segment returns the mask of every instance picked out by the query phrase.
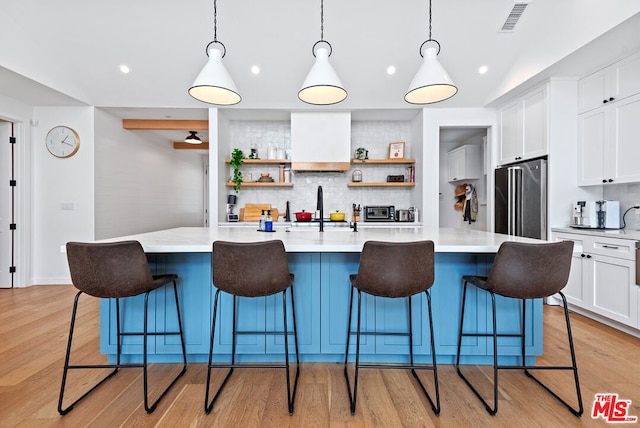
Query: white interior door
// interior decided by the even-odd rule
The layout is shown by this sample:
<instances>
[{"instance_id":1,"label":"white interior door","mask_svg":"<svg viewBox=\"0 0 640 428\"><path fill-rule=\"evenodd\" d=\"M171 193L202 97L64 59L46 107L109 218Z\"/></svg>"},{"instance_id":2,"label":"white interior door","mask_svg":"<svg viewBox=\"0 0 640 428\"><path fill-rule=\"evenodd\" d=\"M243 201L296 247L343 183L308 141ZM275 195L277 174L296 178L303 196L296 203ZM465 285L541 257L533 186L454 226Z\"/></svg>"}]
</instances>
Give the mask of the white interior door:
<instances>
[{"instance_id":1,"label":"white interior door","mask_svg":"<svg viewBox=\"0 0 640 428\"><path fill-rule=\"evenodd\" d=\"M11 177L11 146L8 141L11 135L11 123L0 119L0 288L11 288L11 280L10 267L12 262L11 251L11 234L10 229L12 204L11 191L9 184Z\"/></svg>"}]
</instances>

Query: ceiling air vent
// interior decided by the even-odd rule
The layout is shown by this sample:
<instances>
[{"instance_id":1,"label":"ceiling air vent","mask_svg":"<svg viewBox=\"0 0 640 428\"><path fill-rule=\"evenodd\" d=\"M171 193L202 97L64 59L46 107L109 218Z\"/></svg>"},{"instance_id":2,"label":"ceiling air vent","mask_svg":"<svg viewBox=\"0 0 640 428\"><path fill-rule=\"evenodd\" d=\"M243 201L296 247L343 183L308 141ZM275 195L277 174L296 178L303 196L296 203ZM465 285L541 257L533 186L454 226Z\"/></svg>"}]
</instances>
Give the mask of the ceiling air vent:
<instances>
[{"instance_id":1,"label":"ceiling air vent","mask_svg":"<svg viewBox=\"0 0 640 428\"><path fill-rule=\"evenodd\" d=\"M529 2L517 1L508 15L502 27L498 32L513 32L517 24L528 5Z\"/></svg>"}]
</instances>

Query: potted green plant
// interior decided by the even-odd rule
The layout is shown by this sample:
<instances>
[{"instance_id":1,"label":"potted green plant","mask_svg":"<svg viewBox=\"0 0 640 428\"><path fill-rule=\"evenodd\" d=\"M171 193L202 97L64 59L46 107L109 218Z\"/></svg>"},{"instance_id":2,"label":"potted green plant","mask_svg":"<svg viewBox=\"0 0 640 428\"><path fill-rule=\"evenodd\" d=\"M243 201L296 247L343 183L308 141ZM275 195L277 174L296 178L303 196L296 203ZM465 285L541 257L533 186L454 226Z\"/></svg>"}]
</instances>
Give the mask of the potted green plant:
<instances>
[{"instance_id":1,"label":"potted green plant","mask_svg":"<svg viewBox=\"0 0 640 428\"><path fill-rule=\"evenodd\" d=\"M357 160L364 161L368 159L368 150L362 147L360 147L356 149L355 153L355 157Z\"/></svg>"},{"instance_id":2,"label":"potted green plant","mask_svg":"<svg viewBox=\"0 0 640 428\"><path fill-rule=\"evenodd\" d=\"M232 152L229 164L233 167L233 176L231 181L235 183L234 188L235 192L239 192L243 179L242 174L240 168L244 161L245 157L243 151L235 147Z\"/></svg>"}]
</instances>

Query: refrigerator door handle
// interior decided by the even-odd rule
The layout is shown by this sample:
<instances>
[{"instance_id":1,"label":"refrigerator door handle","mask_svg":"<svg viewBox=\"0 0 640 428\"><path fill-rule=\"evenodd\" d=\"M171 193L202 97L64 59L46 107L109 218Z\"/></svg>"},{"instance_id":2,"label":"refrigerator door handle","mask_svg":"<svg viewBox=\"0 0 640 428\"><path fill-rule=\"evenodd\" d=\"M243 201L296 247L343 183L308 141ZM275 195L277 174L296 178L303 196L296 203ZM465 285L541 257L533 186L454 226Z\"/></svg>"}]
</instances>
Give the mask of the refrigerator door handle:
<instances>
[{"instance_id":1,"label":"refrigerator door handle","mask_svg":"<svg viewBox=\"0 0 640 428\"><path fill-rule=\"evenodd\" d=\"M523 219L522 212L523 207L522 190L522 171L520 167L508 167L508 235L522 236L522 223Z\"/></svg>"}]
</instances>

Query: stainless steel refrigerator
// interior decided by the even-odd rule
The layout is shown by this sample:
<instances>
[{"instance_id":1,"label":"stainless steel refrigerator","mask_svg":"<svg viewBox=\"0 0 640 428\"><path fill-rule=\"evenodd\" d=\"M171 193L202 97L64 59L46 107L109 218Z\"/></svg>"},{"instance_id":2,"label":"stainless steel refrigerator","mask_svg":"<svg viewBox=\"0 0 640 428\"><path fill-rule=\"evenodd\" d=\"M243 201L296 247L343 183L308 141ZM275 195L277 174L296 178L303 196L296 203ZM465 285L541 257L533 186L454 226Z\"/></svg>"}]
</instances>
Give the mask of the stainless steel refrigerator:
<instances>
[{"instance_id":1,"label":"stainless steel refrigerator","mask_svg":"<svg viewBox=\"0 0 640 428\"><path fill-rule=\"evenodd\" d=\"M529 161L500 167L495 170L495 232L518 236L540 239L547 239L547 159L536 159Z\"/></svg>"}]
</instances>

